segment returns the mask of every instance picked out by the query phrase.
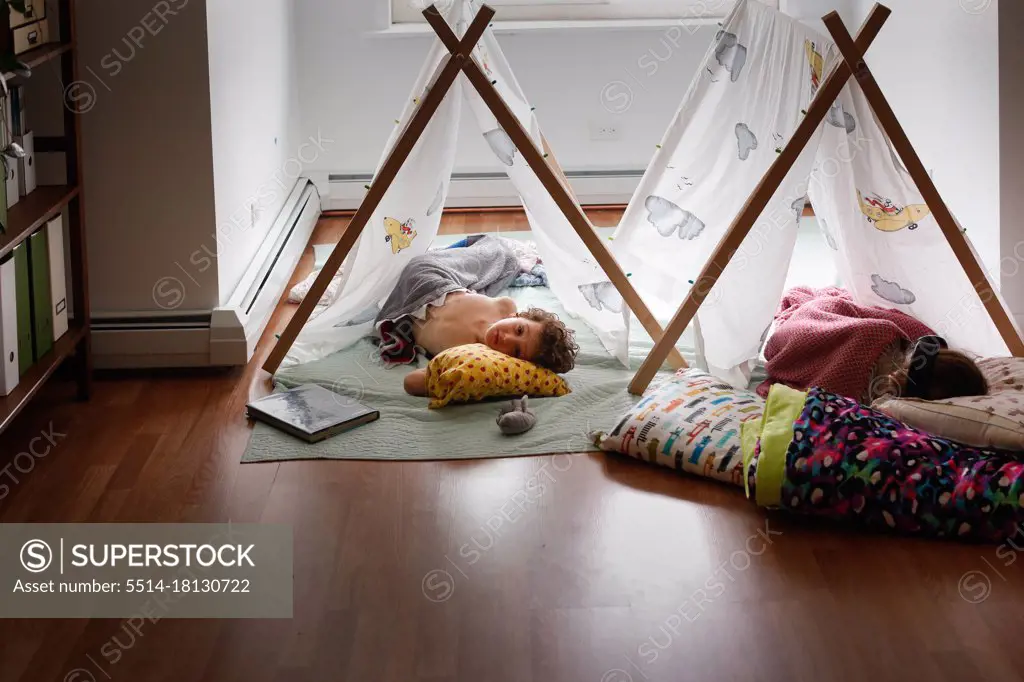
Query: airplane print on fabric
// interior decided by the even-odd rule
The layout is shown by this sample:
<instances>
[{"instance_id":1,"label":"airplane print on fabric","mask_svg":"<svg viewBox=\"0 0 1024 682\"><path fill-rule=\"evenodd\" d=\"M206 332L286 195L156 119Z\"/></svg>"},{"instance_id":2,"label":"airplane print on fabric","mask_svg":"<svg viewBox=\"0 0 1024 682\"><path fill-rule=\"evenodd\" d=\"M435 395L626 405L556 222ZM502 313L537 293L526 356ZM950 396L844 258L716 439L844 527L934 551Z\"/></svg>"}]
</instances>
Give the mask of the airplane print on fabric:
<instances>
[{"instance_id":1,"label":"airplane print on fabric","mask_svg":"<svg viewBox=\"0 0 1024 682\"><path fill-rule=\"evenodd\" d=\"M812 96L817 93L823 75L824 63L823 57L814 42L807 40L805 42L805 52L810 66L810 70L812 90Z\"/></svg>"},{"instance_id":2,"label":"airplane print on fabric","mask_svg":"<svg viewBox=\"0 0 1024 682\"><path fill-rule=\"evenodd\" d=\"M896 205L892 200L873 194L866 197L858 190L858 198L861 210L869 222L882 232L896 232L904 229L915 230L921 221L931 213L926 204L914 204L901 207Z\"/></svg>"}]
</instances>

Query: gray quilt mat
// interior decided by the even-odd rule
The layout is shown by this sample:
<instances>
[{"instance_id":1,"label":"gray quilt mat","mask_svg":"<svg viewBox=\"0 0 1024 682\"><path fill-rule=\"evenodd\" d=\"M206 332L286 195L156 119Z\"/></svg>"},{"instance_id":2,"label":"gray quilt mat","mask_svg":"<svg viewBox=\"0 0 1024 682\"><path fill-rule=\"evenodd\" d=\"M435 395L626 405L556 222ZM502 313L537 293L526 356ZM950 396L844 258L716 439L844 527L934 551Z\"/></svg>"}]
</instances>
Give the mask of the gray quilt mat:
<instances>
[{"instance_id":1,"label":"gray quilt mat","mask_svg":"<svg viewBox=\"0 0 1024 682\"><path fill-rule=\"evenodd\" d=\"M640 399L627 393L628 384L653 343L641 330L633 333L630 370L609 355L591 329L581 321L571 319L549 289L540 286L508 290L521 309L535 305L555 312L576 329L576 338L581 347L575 368L565 376L573 392L561 398L531 399L530 406L538 415L537 427L525 434L512 437L501 435L495 422L502 400L428 410L427 399L406 395L402 384L409 367L385 368L376 360L374 345L370 339L318 361L279 370L275 378L279 390L307 383L321 384L343 396L380 410L380 420L315 444L309 444L262 424L256 424L242 462L318 459L430 460L490 458L597 450L588 437L593 430L610 430L625 411ZM671 373L666 365L659 374L659 378Z\"/></svg>"}]
</instances>

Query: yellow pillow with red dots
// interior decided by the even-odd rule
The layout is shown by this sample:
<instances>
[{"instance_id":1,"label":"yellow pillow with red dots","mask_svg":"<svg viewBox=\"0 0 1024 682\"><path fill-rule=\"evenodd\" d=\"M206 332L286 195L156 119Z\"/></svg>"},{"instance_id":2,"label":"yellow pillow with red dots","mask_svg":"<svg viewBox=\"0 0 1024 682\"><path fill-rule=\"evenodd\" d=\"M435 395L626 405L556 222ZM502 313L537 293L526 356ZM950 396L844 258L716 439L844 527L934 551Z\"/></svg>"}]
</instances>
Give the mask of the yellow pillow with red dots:
<instances>
[{"instance_id":1,"label":"yellow pillow with red dots","mask_svg":"<svg viewBox=\"0 0 1024 682\"><path fill-rule=\"evenodd\" d=\"M429 407L433 409L440 408L452 402L461 403L477 402L494 397L527 395L545 397L556 397L568 394L571 390L563 378L551 371L524 360L517 359L494 350L483 344L470 344L450 348L436 355L428 364L426 383L428 395L432 398Z\"/></svg>"}]
</instances>

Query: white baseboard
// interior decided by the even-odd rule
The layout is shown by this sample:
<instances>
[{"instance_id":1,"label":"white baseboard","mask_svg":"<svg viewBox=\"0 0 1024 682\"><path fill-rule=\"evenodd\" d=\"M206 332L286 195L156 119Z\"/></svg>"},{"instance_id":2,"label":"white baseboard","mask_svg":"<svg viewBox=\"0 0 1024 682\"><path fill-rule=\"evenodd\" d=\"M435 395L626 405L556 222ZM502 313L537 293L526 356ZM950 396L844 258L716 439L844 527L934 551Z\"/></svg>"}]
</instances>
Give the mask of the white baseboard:
<instances>
[{"instance_id":1,"label":"white baseboard","mask_svg":"<svg viewBox=\"0 0 1024 682\"><path fill-rule=\"evenodd\" d=\"M521 207L520 199L511 182L503 172L488 173L454 173L446 205L450 207ZM565 173L581 204L626 204L635 191L643 174L643 170L609 170L605 171L578 171ZM329 198L327 202L328 210L355 210L366 194L365 186L373 177L368 174L337 174L329 174Z\"/></svg>"},{"instance_id":2,"label":"white baseboard","mask_svg":"<svg viewBox=\"0 0 1024 682\"><path fill-rule=\"evenodd\" d=\"M198 323L195 327L178 329L145 327L142 323L123 328L106 329L94 326L91 337L95 369L127 369L203 367L210 366L210 338L209 319L204 323Z\"/></svg>"},{"instance_id":3,"label":"white baseboard","mask_svg":"<svg viewBox=\"0 0 1024 682\"><path fill-rule=\"evenodd\" d=\"M330 173L327 171L309 171L307 174L308 179L314 184L320 196L321 202L321 208L325 211L330 209L330 195L331 191L330 182Z\"/></svg>"},{"instance_id":4,"label":"white baseboard","mask_svg":"<svg viewBox=\"0 0 1024 682\"><path fill-rule=\"evenodd\" d=\"M275 228L265 242L246 275L226 305L214 310L211 317L210 340L210 364L220 366L246 365L255 352L256 344L266 327L273 312L283 295L322 212L319 194L311 182L296 187L283 209Z\"/></svg>"},{"instance_id":5,"label":"white baseboard","mask_svg":"<svg viewBox=\"0 0 1024 682\"><path fill-rule=\"evenodd\" d=\"M94 365L99 369L230 366L245 366L253 356L256 346L285 290L321 214L321 198L315 186L306 178L300 178L241 280L226 304L211 311L193 311L172 313L127 315L113 319L100 316L92 322Z\"/></svg>"}]
</instances>

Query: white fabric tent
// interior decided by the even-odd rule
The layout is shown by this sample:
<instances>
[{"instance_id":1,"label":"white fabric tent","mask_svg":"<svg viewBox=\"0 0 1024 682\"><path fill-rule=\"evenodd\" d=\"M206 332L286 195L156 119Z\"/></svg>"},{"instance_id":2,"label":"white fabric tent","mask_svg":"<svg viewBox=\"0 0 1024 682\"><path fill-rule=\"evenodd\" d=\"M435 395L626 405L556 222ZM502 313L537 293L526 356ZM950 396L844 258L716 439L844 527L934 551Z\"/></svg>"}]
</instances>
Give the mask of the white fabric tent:
<instances>
[{"instance_id":1,"label":"white fabric tent","mask_svg":"<svg viewBox=\"0 0 1024 682\"><path fill-rule=\"evenodd\" d=\"M488 144L520 194L538 250L545 262L551 289L570 313L581 317L598 332L604 344L627 364L627 343L622 301L599 266L478 94L460 74L374 214L345 264L340 294L333 305L305 325L289 353L288 362L309 362L343 348L372 332L372 323L379 306L392 290L410 257L426 252L437 233L456 152L458 131L463 102L467 104ZM485 72L495 81L494 86L539 147L544 148L539 123L491 30L486 30L473 55ZM449 51L436 39L381 159L382 164ZM474 0L457 0L444 11L445 18L460 39L480 5ZM411 239L406 248L396 251L386 232L388 224L396 231L404 224Z\"/></svg>"},{"instance_id":2,"label":"white fabric tent","mask_svg":"<svg viewBox=\"0 0 1024 682\"><path fill-rule=\"evenodd\" d=\"M805 199L812 201L844 282L861 303L899 308L939 330L956 346L992 357L1008 351L908 173L903 169L857 84L851 81L720 278L699 313L700 345L707 366L722 377L739 382L757 354L782 293ZM753 0L740 0L723 23L618 228L610 249L643 299L661 320L669 317L750 194L791 135L837 56L834 45L809 27ZM623 301L473 88L456 81L346 261L342 292L334 306L304 326L288 358L301 362L319 358L368 334L378 305L389 294L409 257L425 251L436 234L453 164L462 102L466 100L483 134L520 193L555 294L569 311L595 328L608 349L624 363L627 359L630 317ZM542 143L538 123L491 31L487 31L473 55L538 145ZM400 122L408 120L447 51L436 41ZM456 0L445 15L460 37L477 9L473 0ZM385 241L387 227L396 230L393 241ZM395 145L400 124L387 147Z\"/></svg>"},{"instance_id":3,"label":"white fabric tent","mask_svg":"<svg viewBox=\"0 0 1024 682\"><path fill-rule=\"evenodd\" d=\"M720 278L698 314L707 364L720 376L736 379L734 369L755 358L781 296L805 196L811 200L844 283L860 303L902 309L945 334L952 344L985 355L1004 355L1008 351L909 175L903 169L858 85L852 81ZM833 44L808 26L752 0L741 0L723 24L618 229L612 250L626 267L643 274L632 282L653 311L682 300L703 264L798 123L822 80L839 58Z\"/></svg>"}]
</instances>

